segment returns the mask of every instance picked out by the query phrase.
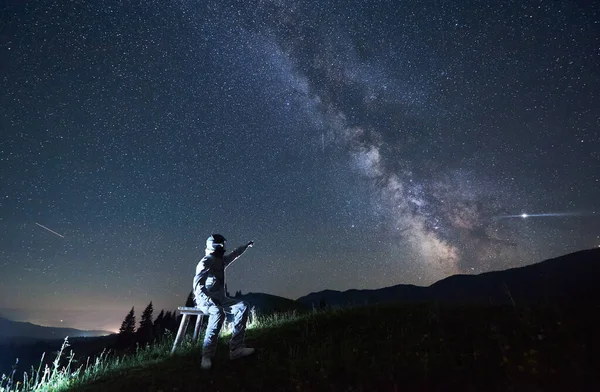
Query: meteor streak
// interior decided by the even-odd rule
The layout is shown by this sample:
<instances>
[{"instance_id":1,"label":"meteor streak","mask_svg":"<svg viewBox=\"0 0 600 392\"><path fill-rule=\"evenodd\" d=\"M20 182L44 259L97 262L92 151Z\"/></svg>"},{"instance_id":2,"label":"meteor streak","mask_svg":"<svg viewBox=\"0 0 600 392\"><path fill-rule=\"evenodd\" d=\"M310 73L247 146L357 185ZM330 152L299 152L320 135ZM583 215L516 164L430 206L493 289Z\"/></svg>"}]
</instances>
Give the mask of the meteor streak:
<instances>
[{"instance_id":1,"label":"meteor streak","mask_svg":"<svg viewBox=\"0 0 600 392\"><path fill-rule=\"evenodd\" d=\"M533 217L560 217L579 216L583 216L588 215L590 214L580 213L549 213L533 214L521 213L523 214L515 215L504 215L495 217L498 219L509 218L521 218L523 219Z\"/></svg>"},{"instance_id":2,"label":"meteor streak","mask_svg":"<svg viewBox=\"0 0 600 392\"><path fill-rule=\"evenodd\" d=\"M36 222L35 223L35 224L54 234L62 238L64 238L64 236L44 226Z\"/></svg>"}]
</instances>

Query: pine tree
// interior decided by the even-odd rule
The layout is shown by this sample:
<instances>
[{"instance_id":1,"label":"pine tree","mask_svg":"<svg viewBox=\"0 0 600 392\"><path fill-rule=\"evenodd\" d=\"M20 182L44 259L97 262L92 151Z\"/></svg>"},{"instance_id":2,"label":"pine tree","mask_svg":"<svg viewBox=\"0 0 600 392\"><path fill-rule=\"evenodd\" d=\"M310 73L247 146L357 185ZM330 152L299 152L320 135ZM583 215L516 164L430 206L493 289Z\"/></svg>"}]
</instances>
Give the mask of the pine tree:
<instances>
[{"instance_id":1,"label":"pine tree","mask_svg":"<svg viewBox=\"0 0 600 392\"><path fill-rule=\"evenodd\" d=\"M117 344L121 346L127 346L133 343L134 339L136 324L134 308L133 306L130 311L126 316L119 330L119 336L118 334Z\"/></svg>"},{"instance_id":2,"label":"pine tree","mask_svg":"<svg viewBox=\"0 0 600 392\"><path fill-rule=\"evenodd\" d=\"M168 328L171 322L173 316L171 312L172 311L167 311L164 316L163 323L163 327L166 329L170 329Z\"/></svg>"},{"instance_id":3,"label":"pine tree","mask_svg":"<svg viewBox=\"0 0 600 392\"><path fill-rule=\"evenodd\" d=\"M175 316L176 312L167 311L165 314L164 319L163 326L165 330L169 330L173 333L177 333L178 326L177 321Z\"/></svg>"},{"instance_id":4,"label":"pine tree","mask_svg":"<svg viewBox=\"0 0 600 392\"><path fill-rule=\"evenodd\" d=\"M151 341L153 337L153 306L151 301L143 312L141 318L140 322L140 326L137 332L138 336L138 340L145 343Z\"/></svg>"},{"instance_id":5,"label":"pine tree","mask_svg":"<svg viewBox=\"0 0 600 392\"><path fill-rule=\"evenodd\" d=\"M164 327L165 315L164 310L161 310L154 322L153 329L153 333L155 337L159 338L159 339L163 337L164 331Z\"/></svg>"},{"instance_id":6,"label":"pine tree","mask_svg":"<svg viewBox=\"0 0 600 392\"><path fill-rule=\"evenodd\" d=\"M195 296L192 289L189 294L186 301L185 306L188 307L196 307Z\"/></svg>"},{"instance_id":7,"label":"pine tree","mask_svg":"<svg viewBox=\"0 0 600 392\"><path fill-rule=\"evenodd\" d=\"M135 328L136 322L135 318L134 307L132 307L130 311L126 316L119 330L119 334L122 335L131 335L135 333Z\"/></svg>"}]
</instances>

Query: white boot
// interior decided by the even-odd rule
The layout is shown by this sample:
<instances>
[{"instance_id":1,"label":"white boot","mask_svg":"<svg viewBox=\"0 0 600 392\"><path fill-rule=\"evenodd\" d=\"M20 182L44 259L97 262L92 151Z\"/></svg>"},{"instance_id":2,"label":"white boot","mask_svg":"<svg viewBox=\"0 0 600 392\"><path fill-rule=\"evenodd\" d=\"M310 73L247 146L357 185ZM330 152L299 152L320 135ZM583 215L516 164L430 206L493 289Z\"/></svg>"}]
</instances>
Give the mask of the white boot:
<instances>
[{"instance_id":1,"label":"white boot","mask_svg":"<svg viewBox=\"0 0 600 392\"><path fill-rule=\"evenodd\" d=\"M234 350L230 350L230 359L232 360L243 357L248 356L254 353L256 349L252 348L245 347L241 346Z\"/></svg>"},{"instance_id":2,"label":"white boot","mask_svg":"<svg viewBox=\"0 0 600 392\"><path fill-rule=\"evenodd\" d=\"M212 365L212 361L210 357L204 356L202 356L201 364L201 368L204 370L206 370L210 369Z\"/></svg>"}]
</instances>

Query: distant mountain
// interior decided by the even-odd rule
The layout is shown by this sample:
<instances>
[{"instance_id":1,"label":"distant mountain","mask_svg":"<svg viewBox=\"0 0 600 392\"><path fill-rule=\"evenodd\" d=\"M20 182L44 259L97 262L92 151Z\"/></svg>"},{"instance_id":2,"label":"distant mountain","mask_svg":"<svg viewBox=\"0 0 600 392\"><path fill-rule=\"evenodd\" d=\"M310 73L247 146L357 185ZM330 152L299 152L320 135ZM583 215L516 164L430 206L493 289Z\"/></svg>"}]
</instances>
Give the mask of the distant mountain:
<instances>
[{"instance_id":1,"label":"distant mountain","mask_svg":"<svg viewBox=\"0 0 600 392\"><path fill-rule=\"evenodd\" d=\"M263 293L248 293L234 298L249 302L250 307L255 307L256 311L262 314L295 310L301 311L308 309L305 305L297 301L282 297Z\"/></svg>"},{"instance_id":2,"label":"distant mountain","mask_svg":"<svg viewBox=\"0 0 600 392\"><path fill-rule=\"evenodd\" d=\"M29 342L39 340L50 340L63 339L67 336L72 337L91 337L109 335L114 332L96 330L90 331L81 330L69 328L49 327L42 326L26 322L19 322L0 317L0 341L8 341L16 343Z\"/></svg>"},{"instance_id":3,"label":"distant mountain","mask_svg":"<svg viewBox=\"0 0 600 392\"><path fill-rule=\"evenodd\" d=\"M386 302L399 300L414 301L426 300L428 297L427 288L411 285L397 285L378 289L369 290L367 289L363 290L353 289L342 292L333 290L326 290L309 294L296 300L297 302L301 303L310 308L315 307L319 307L322 305L335 306L362 305Z\"/></svg>"},{"instance_id":4,"label":"distant mountain","mask_svg":"<svg viewBox=\"0 0 600 392\"><path fill-rule=\"evenodd\" d=\"M527 266L473 275L453 275L426 287L407 285L399 285L373 290L349 290L344 292L329 290L313 293L296 300L309 307L318 307L322 304L337 306L358 305L396 301L425 301L436 300L441 302L495 304L509 304L513 302L520 304L566 302L571 301L584 302L588 301L595 302L600 300L600 248L594 248L573 253Z\"/></svg>"}]
</instances>

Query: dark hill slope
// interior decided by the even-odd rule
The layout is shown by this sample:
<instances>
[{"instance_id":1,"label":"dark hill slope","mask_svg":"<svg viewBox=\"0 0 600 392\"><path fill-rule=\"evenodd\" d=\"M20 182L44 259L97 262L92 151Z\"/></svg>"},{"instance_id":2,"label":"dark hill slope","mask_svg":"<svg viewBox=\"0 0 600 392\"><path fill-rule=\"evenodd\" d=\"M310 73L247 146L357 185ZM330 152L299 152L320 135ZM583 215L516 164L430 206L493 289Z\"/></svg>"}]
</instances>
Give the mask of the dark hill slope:
<instances>
[{"instance_id":1,"label":"dark hill slope","mask_svg":"<svg viewBox=\"0 0 600 392\"><path fill-rule=\"evenodd\" d=\"M397 301L417 301L432 300L444 302L467 303L505 304L514 302L529 303L570 302L574 301L595 302L600 298L600 248L581 251L522 267L473 275L454 275L437 282L427 287L408 285L399 285L373 290L349 290L344 292L329 290L309 294L296 300L310 307L319 306L322 300L328 305L336 305L340 306Z\"/></svg>"},{"instance_id":2,"label":"dark hill slope","mask_svg":"<svg viewBox=\"0 0 600 392\"><path fill-rule=\"evenodd\" d=\"M449 277L428 287L429 297L438 300L462 302L501 303L509 303L513 301L521 303L551 303L555 301L575 301L594 302L600 300L600 248L582 251L551 259L527 266L500 271L489 272L477 275L458 275Z\"/></svg>"},{"instance_id":3,"label":"dark hill slope","mask_svg":"<svg viewBox=\"0 0 600 392\"><path fill-rule=\"evenodd\" d=\"M368 306L323 312L309 312L294 321L275 327L248 331L247 344L258 349L254 356L234 361L228 361L226 339L220 342L211 371L200 371L201 347L170 357L164 353L158 361L119 371L74 390L87 392L106 391L204 391L421 391L559 391L600 390L596 371L598 367L596 328L599 316L598 308L571 307L560 311L550 308L523 309L517 306L464 306L422 303Z\"/></svg>"}]
</instances>

